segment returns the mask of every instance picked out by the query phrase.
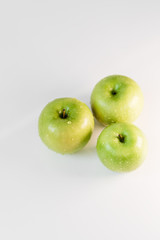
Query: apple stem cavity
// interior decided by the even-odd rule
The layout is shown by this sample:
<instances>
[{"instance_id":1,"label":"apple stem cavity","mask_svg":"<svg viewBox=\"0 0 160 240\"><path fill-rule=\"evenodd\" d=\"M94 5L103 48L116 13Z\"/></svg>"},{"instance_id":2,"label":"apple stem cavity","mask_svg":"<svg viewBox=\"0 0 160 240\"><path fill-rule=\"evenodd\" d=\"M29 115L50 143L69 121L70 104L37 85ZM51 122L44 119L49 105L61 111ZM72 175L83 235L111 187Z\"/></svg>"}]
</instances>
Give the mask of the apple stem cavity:
<instances>
[{"instance_id":1,"label":"apple stem cavity","mask_svg":"<svg viewBox=\"0 0 160 240\"><path fill-rule=\"evenodd\" d=\"M69 116L66 114L66 110L64 108L63 110L59 112L59 114L60 118L65 119Z\"/></svg>"},{"instance_id":2,"label":"apple stem cavity","mask_svg":"<svg viewBox=\"0 0 160 240\"><path fill-rule=\"evenodd\" d=\"M121 143L124 143L124 139L125 139L123 135L121 133L120 135L119 133L118 138Z\"/></svg>"},{"instance_id":3,"label":"apple stem cavity","mask_svg":"<svg viewBox=\"0 0 160 240\"><path fill-rule=\"evenodd\" d=\"M113 89L111 92L111 93L113 96L117 94L117 92Z\"/></svg>"}]
</instances>

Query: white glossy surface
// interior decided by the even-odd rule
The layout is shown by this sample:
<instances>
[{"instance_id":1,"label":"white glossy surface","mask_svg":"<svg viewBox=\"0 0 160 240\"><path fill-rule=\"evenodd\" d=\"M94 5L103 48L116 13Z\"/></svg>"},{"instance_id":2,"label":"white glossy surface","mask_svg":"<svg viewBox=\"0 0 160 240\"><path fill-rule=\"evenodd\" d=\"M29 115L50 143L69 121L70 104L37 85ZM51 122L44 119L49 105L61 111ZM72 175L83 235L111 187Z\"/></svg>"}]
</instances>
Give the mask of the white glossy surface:
<instances>
[{"instance_id":1,"label":"white glossy surface","mask_svg":"<svg viewBox=\"0 0 160 240\"><path fill-rule=\"evenodd\" d=\"M0 2L0 107L1 111L0 118L0 239L5 240L33 240L37 239L58 240L107 240L129 240L143 240L160 240L160 186L160 159L159 150L160 116L159 110L160 92L160 3L156 1L127 1L123 0L103 1L86 0L78 1L69 0L55 1L13 1L9 0ZM110 74L124 74L136 80L142 89L145 99L143 112L135 124L146 133L149 145L149 152L145 163L137 171L127 174L117 174L106 169L97 157L95 147L96 139L103 127L97 124L92 138L86 148L77 154L62 156L47 149L38 137L37 122L40 112L46 103L57 97L75 97L83 101L89 106L90 96L92 90L97 81Z\"/></svg>"}]
</instances>

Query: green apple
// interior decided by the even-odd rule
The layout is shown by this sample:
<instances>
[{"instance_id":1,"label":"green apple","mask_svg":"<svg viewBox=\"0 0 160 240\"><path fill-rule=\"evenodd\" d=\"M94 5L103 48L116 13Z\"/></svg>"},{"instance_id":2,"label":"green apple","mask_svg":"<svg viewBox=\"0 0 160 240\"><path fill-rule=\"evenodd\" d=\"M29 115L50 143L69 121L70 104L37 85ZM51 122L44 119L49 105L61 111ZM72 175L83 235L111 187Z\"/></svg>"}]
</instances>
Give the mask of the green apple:
<instances>
[{"instance_id":1,"label":"green apple","mask_svg":"<svg viewBox=\"0 0 160 240\"><path fill-rule=\"evenodd\" d=\"M94 88L92 92L91 99L91 105L93 113L97 120L103 124L108 125L115 122L131 122L135 120L139 115L142 110L143 106L143 95L140 88L135 81L125 76L119 75L113 75L105 78L98 82Z\"/></svg>"},{"instance_id":2,"label":"green apple","mask_svg":"<svg viewBox=\"0 0 160 240\"><path fill-rule=\"evenodd\" d=\"M104 129L99 136L97 142L97 152L100 159L105 166L110 169L117 172L126 172L134 170L140 166L144 160L146 156L147 150L147 142L145 137L142 131L131 123L114 123Z\"/></svg>"},{"instance_id":3,"label":"green apple","mask_svg":"<svg viewBox=\"0 0 160 240\"><path fill-rule=\"evenodd\" d=\"M80 101L74 98L59 98L47 104L40 114L38 126L39 130L39 134L41 139L48 147L56 152L64 154L68 153L72 153L80 150L86 145L90 138L92 134L94 127L94 119L92 114L90 110L87 105Z\"/></svg>"}]
</instances>

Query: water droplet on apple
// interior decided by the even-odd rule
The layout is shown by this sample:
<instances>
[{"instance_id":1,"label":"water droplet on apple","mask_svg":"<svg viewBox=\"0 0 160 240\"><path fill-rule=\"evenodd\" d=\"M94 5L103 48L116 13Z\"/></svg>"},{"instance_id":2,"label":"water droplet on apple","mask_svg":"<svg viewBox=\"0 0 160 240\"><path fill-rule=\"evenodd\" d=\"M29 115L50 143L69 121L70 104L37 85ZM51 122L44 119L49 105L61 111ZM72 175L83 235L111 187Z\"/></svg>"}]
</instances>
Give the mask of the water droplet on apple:
<instances>
[{"instance_id":1,"label":"water droplet on apple","mask_svg":"<svg viewBox=\"0 0 160 240\"><path fill-rule=\"evenodd\" d=\"M73 122L69 121L68 120L67 124L71 124Z\"/></svg>"}]
</instances>

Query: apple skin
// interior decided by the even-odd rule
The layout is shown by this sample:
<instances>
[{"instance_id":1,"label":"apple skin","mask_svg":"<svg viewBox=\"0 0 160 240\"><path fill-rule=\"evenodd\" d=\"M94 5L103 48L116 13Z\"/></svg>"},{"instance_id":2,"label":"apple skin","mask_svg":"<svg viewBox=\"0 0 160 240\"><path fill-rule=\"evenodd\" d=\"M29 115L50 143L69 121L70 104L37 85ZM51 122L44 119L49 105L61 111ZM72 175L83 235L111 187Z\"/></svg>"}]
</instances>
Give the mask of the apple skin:
<instances>
[{"instance_id":1,"label":"apple skin","mask_svg":"<svg viewBox=\"0 0 160 240\"><path fill-rule=\"evenodd\" d=\"M125 76L119 75L112 75L103 79L97 83L92 92L91 97L91 105L93 113L96 119L104 125L108 125L115 122L133 122L138 117L142 110L144 100L142 92L140 88L135 81Z\"/></svg>"},{"instance_id":2,"label":"apple skin","mask_svg":"<svg viewBox=\"0 0 160 240\"><path fill-rule=\"evenodd\" d=\"M89 140L92 134L94 127L94 119L92 113L86 104L74 98L58 98L47 104L40 114L38 125L39 133L40 138L45 144L49 148L56 152L63 154L71 153L76 152L83 148ZM63 109L65 109L66 118L62 118Z\"/></svg>"},{"instance_id":3,"label":"apple skin","mask_svg":"<svg viewBox=\"0 0 160 240\"><path fill-rule=\"evenodd\" d=\"M97 147L96 145L98 155L103 164L108 168L113 171L120 172L128 172L136 169L141 165L145 158L147 153L147 141L142 131L137 127L130 123L114 123L104 129L99 136L97 142Z\"/></svg>"}]
</instances>

